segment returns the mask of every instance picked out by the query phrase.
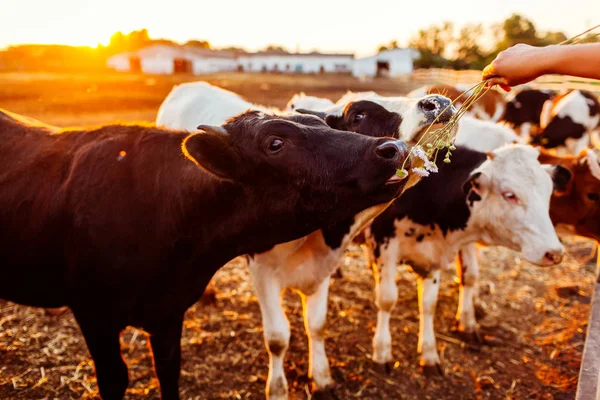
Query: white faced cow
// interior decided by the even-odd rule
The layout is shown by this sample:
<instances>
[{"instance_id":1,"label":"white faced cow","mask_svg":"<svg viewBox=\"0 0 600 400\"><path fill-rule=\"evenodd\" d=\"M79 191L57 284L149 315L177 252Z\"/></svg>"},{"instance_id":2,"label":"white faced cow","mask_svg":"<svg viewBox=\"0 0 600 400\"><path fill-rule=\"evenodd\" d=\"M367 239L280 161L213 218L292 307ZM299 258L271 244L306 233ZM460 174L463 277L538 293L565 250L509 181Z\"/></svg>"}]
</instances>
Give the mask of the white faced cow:
<instances>
[{"instance_id":1,"label":"white faced cow","mask_svg":"<svg viewBox=\"0 0 600 400\"><path fill-rule=\"evenodd\" d=\"M337 269L347 246L369 221L387 207L390 203L383 203L378 206L368 208L343 222L325 226L304 238L277 245L267 252L249 255L249 264L254 287L259 301L263 322L265 343L269 354L269 371L266 390L269 400L287 398L287 382L284 371L283 362L290 338L290 328L281 304L281 294L287 287L302 292L306 328L309 340L309 375L313 380L317 390L327 390L333 383L325 351L323 331L326 317L328 288L331 274ZM446 123L454 113L447 98L437 95L431 95L421 99L396 98L382 102L361 100L337 107L326 114L316 112L334 129L356 132L371 136L404 138L408 142L437 119L441 123ZM203 115L197 105L188 103L188 107ZM221 101L222 113L227 109L227 104ZM190 115L189 110L181 109L181 114ZM190 126L201 124L202 120L195 120ZM173 120L178 120L175 114Z\"/></svg>"},{"instance_id":2,"label":"white faced cow","mask_svg":"<svg viewBox=\"0 0 600 400\"><path fill-rule=\"evenodd\" d=\"M440 370L433 323L440 279L440 269L452 262L460 248L470 243L481 242L491 245L501 245L523 253L526 259L539 265L553 265L561 262L563 250L552 225L548 210L553 187L552 177L555 167L544 168L537 160L539 153L536 149L522 145L509 145L487 154L460 147L453 153L451 164L438 163L439 173L430 176L408 190L386 210L376 218L366 231L367 248L376 283L376 301L379 311L376 331L373 341L373 360L379 363L392 362L391 338L389 327L390 315L398 296L395 280L396 268L399 263L408 264L419 275L418 288L420 319L418 350L421 354L421 363L428 374ZM473 298L471 293L463 293L464 297Z\"/></svg>"}]
</instances>

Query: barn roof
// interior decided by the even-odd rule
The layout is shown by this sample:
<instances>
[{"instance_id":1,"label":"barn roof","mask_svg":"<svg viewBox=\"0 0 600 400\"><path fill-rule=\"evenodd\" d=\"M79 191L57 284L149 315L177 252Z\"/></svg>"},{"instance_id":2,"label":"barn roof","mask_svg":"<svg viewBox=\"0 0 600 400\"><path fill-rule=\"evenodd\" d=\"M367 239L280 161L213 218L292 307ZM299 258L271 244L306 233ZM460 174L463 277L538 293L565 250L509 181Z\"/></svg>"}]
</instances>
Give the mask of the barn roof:
<instances>
[{"instance_id":1,"label":"barn roof","mask_svg":"<svg viewBox=\"0 0 600 400\"><path fill-rule=\"evenodd\" d=\"M241 54L241 56L248 57L274 56L280 56L287 57L285 56L294 57L345 57L354 58L354 54L350 53L322 53L314 51L309 53L293 53L285 51L277 50L269 50L265 51L260 51L252 53L247 53Z\"/></svg>"},{"instance_id":2,"label":"barn roof","mask_svg":"<svg viewBox=\"0 0 600 400\"><path fill-rule=\"evenodd\" d=\"M152 45L132 53L129 55L137 56L141 58L150 57L154 57L158 55L175 58L184 58L188 59L199 58L215 58L234 59L237 57L233 52L209 49L204 49L191 47L177 46L173 46L161 44L155 44L157 45Z\"/></svg>"}]
</instances>

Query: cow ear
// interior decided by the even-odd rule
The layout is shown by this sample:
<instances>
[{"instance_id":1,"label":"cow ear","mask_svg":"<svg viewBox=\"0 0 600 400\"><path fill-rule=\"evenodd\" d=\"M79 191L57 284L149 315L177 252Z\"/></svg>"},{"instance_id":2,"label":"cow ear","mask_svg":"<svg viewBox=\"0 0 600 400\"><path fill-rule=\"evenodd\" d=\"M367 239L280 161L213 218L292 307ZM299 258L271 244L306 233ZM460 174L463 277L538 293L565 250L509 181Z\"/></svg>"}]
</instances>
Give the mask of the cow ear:
<instances>
[{"instance_id":1,"label":"cow ear","mask_svg":"<svg viewBox=\"0 0 600 400\"><path fill-rule=\"evenodd\" d=\"M595 151L591 150L587 150L585 156L581 158L581 164L587 164L589 171L595 178L600 180L600 163L597 156Z\"/></svg>"},{"instance_id":2,"label":"cow ear","mask_svg":"<svg viewBox=\"0 0 600 400\"><path fill-rule=\"evenodd\" d=\"M549 174L552 179L553 183L553 188L555 191L564 192L567 188L573 177L573 176L570 170L560 165L543 164L542 166L545 171Z\"/></svg>"},{"instance_id":3,"label":"cow ear","mask_svg":"<svg viewBox=\"0 0 600 400\"><path fill-rule=\"evenodd\" d=\"M232 146L230 137L223 128L202 126L204 132L190 135L183 141L182 148L185 156L192 160L203 170L221 179L230 180L235 180L238 176L240 160Z\"/></svg>"},{"instance_id":4,"label":"cow ear","mask_svg":"<svg viewBox=\"0 0 600 400\"><path fill-rule=\"evenodd\" d=\"M323 120L325 120L326 116L326 115L324 112L308 110L306 109L297 109L296 112L302 114L313 115L318 117Z\"/></svg>"},{"instance_id":5,"label":"cow ear","mask_svg":"<svg viewBox=\"0 0 600 400\"><path fill-rule=\"evenodd\" d=\"M480 180L481 176L481 172L475 172L470 175L470 176L468 180L463 184L463 194L467 194L472 191L479 195L481 194L481 184Z\"/></svg>"},{"instance_id":6,"label":"cow ear","mask_svg":"<svg viewBox=\"0 0 600 400\"><path fill-rule=\"evenodd\" d=\"M345 131L348 130L348 126L345 122L343 114L342 116L330 115L332 114L325 116L325 121L329 127L333 128L333 129Z\"/></svg>"}]
</instances>

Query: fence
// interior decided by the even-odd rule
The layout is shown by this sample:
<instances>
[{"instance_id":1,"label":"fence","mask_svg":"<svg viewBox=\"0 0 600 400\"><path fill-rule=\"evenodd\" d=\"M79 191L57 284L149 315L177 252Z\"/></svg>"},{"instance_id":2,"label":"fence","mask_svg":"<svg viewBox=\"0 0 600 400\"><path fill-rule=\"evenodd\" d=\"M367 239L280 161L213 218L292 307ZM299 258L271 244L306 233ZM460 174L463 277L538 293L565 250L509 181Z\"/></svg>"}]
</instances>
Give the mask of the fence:
<instances>
[{"instance_id":1,"label":"fence","mask_svg":"<svg viewBox=\"0 0 600 400\"><path fill-rule=\"evenodd\" d=\"M447 84L454 85L458 84L473 85L481 80L481 71L475 70L465 70L459 71L444 69L418 69L411 74L408 78L409 81L421 84ZM600 82L592 79L578 78L560 75L546 75L537 79L527 86L535 87L534 88L559 90L570 89L575 89L591 91L600 94Z\"/></svg>"}]
</instances>

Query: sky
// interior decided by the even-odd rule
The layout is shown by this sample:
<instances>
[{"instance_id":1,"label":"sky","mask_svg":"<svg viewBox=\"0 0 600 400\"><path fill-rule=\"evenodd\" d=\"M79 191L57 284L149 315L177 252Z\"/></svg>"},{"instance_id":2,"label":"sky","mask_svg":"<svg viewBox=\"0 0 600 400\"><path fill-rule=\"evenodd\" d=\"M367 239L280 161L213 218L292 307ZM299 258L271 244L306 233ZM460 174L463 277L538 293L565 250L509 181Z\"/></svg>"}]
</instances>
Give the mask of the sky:
<instances>
[{"instance_id":1,"label":"sky","mask_svg":"<svg viewBox=\"0 0 600 400\"><path fill-rule=\"evenodd\" d=\"M87 45L107 44L111 35L117 31L129 32L136 29L147 28L152 38L166 38L181 42L191 39L207 40L215 47L234 45L257 51L269 44L279 44L291 50L310 51L314 49L329 52L347 52L362 56L374 53L379 45L396 39L402 47L421 28L448 20L460 25L467 23L483 23L486 27L503 20L513 13L520 13L533 20L538 30L560 30L571 36L600 23L600 0L478 0L348 0L344 1L326 0L164 0L2 0L0 16L0 48L13 44L37 43L54 44Z\"/></svg>"}]
</instances>

